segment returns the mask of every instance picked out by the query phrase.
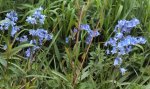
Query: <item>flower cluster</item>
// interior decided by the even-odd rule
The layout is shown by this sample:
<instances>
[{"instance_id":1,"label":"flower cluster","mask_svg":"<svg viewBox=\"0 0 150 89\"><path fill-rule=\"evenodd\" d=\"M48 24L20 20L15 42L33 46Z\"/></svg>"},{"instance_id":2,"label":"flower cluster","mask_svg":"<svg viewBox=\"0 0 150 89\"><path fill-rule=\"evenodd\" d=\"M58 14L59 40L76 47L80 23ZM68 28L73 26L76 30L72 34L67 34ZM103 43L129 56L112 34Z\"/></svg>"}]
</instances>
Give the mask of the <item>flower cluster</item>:
<instances>
[{"instance_id":1,"label":"flower cluster","mask_svg":"<svg viewBox=\"0 0 150 89\"><path fill-rule=\"evenodd\" d=\"M43 8L41 7L39 8L37 8L34 13L30 16L27 17L26 21L31 24L38 24L36 23L44 24L44 21L46 16L42 14Z\"/></svg>"},{"instance_id":2,"label":"flower cluster","mask_svg":"<svg viewBox=\"0 0 150 89\"><path fill-rule=\"evenodd\" d=\"M38 38L39 45L42 45L43 40L51 40L52 39L52 35L48 34L48 32L46 30L42 29L38 29L36 30L30 30L29 33L32 37Z\"/></svg>"},{"instance_id":3,"label":"flower cluster","mask_svg":"<svg viewBox=\"0 0 150 89\"><path fill-rule=\"evenodd\" d=\"M110 38L105 44L105 46L111 46L112 49L111 50L107 49L107 54L117 54L117 56L114 61L114 65L117 66L115 65L120 65L122 63L122 59L121 56L127 54L132 51L132 47L138 44L145 44L146 42L146 40L142 37L134 37L128 34L131 32L131 29L140 23L139 20L134 18L135 19L129 20L131 21L123 20L118 21L118 24L116 26L114 31L115 33L114 37ZM121 70L120 68L122 74L125 73L126 69L121 68Z\"/></svg>"},{"instance_id":4,"label":"flower cluster","mask_svg":"<svg viewBox=\"0 0 150 89\"><path fill-rule=\"evenodd\" d=\"M36 29L30 29L29 32L30 37L32 37L32 40L30 40L30 44L33 44L34 46L35 47L31 47L27 49L25 53L26 53L26 57L28 57L28 58L38 50L42 44L44 40L51 40L52 39L52 35L48 34L47 30L45 30L42 28L37 28L39 29L34 30ZM29 24L33 25L39 23L40 24L44 24L44 21L46 16L42 14L41 13L43 9L41 6L39 9L38 7L35 11L32 16L28 16L26 20ZM21 39L19 40L24 40L27 38L23 37L25 39Z\"/></svg>"},{"instance_id":5,"label":"flower cluster","mask_svg":"<svg viewBox=\"0 0 150 89\"><path fill-rule=\"evenodd\" d=\"M17 13L15 11L11 11L11 12L6 14L6 18L2 21L1 20L0 26L0 30L5 31L6 30L10 30L8 29L12 30L9 32L11 32L11 36L14 37L14 36L20 29L20 27L15 25L17 24L16 23L18 19Z\"/></svg>"},{"instance_id":6,"label":"flower cluster","mask_svg":"<svg viewBox=\"0 0 150 89\"><path fill-rule=\"evenodd\" d=\"M90 44L91 40L92 42L93 37L95 37L101 34L96 30L91 30L90 26L87 24L82 24L81 26L80 24L80 29L83 30L84 30L88 32L88 35L86 39L86 44Z\"/></svg>"}]
</instances>

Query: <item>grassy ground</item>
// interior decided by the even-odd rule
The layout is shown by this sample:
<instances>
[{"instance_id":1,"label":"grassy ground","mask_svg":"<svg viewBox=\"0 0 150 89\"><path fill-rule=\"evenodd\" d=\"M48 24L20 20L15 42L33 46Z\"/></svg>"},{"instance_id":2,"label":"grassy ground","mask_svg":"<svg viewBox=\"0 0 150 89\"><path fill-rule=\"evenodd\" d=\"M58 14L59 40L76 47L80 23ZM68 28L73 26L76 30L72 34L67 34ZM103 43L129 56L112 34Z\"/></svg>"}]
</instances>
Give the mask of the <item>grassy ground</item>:
<instances>
[{"instance_id":1,"label":"grassy ground","mask_svg":"<svg viewBox=\"0 0 150 89\"><path fill-rule=\"evenodd\" d=\"M150 89L150 74L149 70L150 66L149 64L150 50L150 36L150 0L0 0L0 20L4 19L6 14L10 11L15 10L18 14L20 20L16 24L22 26L21 30L33 29L33 27L25 22L26 17L32 14L34 9L42 6L44 9L43 13L46 17L45 24L39 27L45 28L49 33L53 34L53 38L51 41L43 43L43 44L40 50L38 50L34 56L34 61L25 58L24 53L27 46L32 46L28 44L23 44L19 45L16 43L12 44L13 39L1 38L7 36L0 31L0 88L3 89ZM136 36L143 36L147 40L146 44L142 45L138 45L134 47L132 52L124 56L123 65L127 70L125 74L123 75L120 74L119 67L113 65L115 55L107 55L105 51L106 49L103 45L110 37L114 35L113 31L118 21L122 19L131 20L132 18L136 18L140 20L140 24L133 29L131 35ZM80 29L80 24L89 24L92 30L96 29L100 32L100 36L93 38L93 41L89 45L85 44L85 41L87 34L84 30L76 34L72 33L74 28ZM6 50L6 51L2 49L3 45L8 42L11 49ZM64 42L66 37L69 37L69 43ZM26 35L26 30L21 33ZM35 26L35 28L39 26Z\"/></svg>"}]
</instances>

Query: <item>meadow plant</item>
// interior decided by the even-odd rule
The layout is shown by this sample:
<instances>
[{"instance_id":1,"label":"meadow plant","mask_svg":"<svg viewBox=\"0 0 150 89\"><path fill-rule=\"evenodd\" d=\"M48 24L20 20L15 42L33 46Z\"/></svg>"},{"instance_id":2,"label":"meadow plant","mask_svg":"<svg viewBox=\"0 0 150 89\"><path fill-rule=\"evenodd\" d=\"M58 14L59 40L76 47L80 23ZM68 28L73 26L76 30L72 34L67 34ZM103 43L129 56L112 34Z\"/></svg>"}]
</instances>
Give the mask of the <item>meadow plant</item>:
<instances>
[{"instance_id":1,"label":"meadow plant","mask_svg":"<svg viewBox=\"0 0 150 89\"><path fill-rule=\"evenodd\" d=\"M111 37L107 42L106 41L104 45L107 46L108 46L112 49L107 49L106 53L108 54L112 54L117 56L114 60L114 66L119 65L121 65L122 61L122 56L127 54L132 51L133 46L137 45L138 44L145 44L146 42L145 38L141 37L135 37L130 35L132 28L138 25L139 24L140 24L139 20L135 18L129 21L125 20L121 20L117 22L119 23L115 26L114 33L115 33L114 37ZM126 70L127 69L121 68L120 69L121 73L124 74Z\"/></svg>"},{"instance_id":2,"label":"meadow plant","mask_svg":"<svg viewBox=\"0 0 150 89\"><path fill-rule=\"evenodd\" d=\"M100 35L100 33L96 30L91 30L90 26L87 24L81 24L80 27L81 30L83 30L87 31L88 35L86 39L86 44L90 44L94 36L95 37L96 37ZM75 30L75 32L76 32L76 31Z\"/></svg>"},{"instance_id":3,"label":"meadow plant","mask_svg":"<svg viewBox=\"0 0 150 89\"><path fill-rule=\"evenodd\" d=\"M26 57L28 57L29 58L32 54L36 54L35 53L40 47L41 46L42 46L44 40L48 40L48 41L52 39L52 35L48 34L47 30L46 30L42 28L37 28L36 31L34 27L33 29L31 29L29 30L29 34L32 39L30 40L30 44L34 44L35 46L31 48L28 48L25 53L26 53ZM44 21L46 16L42 14L43 8L41 7L39 8L37 8L32 15L27 17L26 21L30 24L34 26L36 24L40 24L40 25L44 24Z\"/></svg>"},{"instance_id":4,"label":"meadow plant","mask_svg":"<svg viewBox=\"0 0 150 89\"><path fill-rule=\"evenodd\" d=\"M149 89L150 85L150 77L149 67L150 63L149 59L150 55L149 33L150 29L150 14L150 0L23 0L0 0L0 19L2 19L0 22L0 89ZM51 29L55 36L49 33ZM117 25L115 25L117 20L124 19L119 21ZM44 7L35 8L35 6L42 6ZM66 35L71 31L71 36ZM134 19L128 20L124 20L130 18ZM105 42L106 38L109 40ZM15 13L16 10L19 14ZM72 30L73 27L77 27ZM113 26L114 30L112 32ZM135 28L135 30L131 29ZM71 38L73 42L70 40ZM86 23L88 24L81 24ZM139 19L134 18L135 17Z\"/></svg>"}]
</instances>

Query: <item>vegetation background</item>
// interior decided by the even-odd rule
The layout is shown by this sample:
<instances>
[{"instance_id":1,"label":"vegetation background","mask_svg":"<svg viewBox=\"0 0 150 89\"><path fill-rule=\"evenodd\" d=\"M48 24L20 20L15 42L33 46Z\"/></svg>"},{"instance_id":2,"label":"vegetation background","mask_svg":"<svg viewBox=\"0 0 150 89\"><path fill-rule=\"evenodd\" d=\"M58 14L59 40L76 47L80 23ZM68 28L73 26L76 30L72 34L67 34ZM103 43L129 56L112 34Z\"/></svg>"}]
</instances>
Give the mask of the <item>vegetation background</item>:
<instances>
[{"instance_id":1,"label":"vegetation background","mask_svg":"<svg viewBox=\"0 0 150 89\"><path fill-rule=\"evenodd\" d=\"M43 44L42 49L36 53L35 57L35 61L32 63L24 58L22 52L20 52L25 46L20 46L17 48L15 47L9 50L11 54L7 55L1 48L0 51L0 88L3 89L150 89L150 59L149 61L150 53L150 0L0 0L0 19L2 20L9 11L14 10L18 13L19 20L16 24L22 25L24 29L29 27L25 21L26 17L30 15L34 11L32 10L41 6L45 9L43 13L46 15L46 20L43 26L48 32L53 34L53 38L51 42ZM131 20L129 19L136 18L140 20L140 24L132 31L132 35L137 36L141 36L145 37L147 41L145 45L140 45L134 48L132 52L124 57L126 59L123 66L128 69L125 75L121 75L117 67L113 66L114 56L112 55L106 55L105 50L106 50L103 46L104 42L105 42L113 35L113 31L115 26L119 20L124 19ZM86 32L81 32L78 37L78 41L72 40L76 36L71 32L75 28L79 28L79 24L89 24L92 29L98 29L101 35L93 39L92 43L89 45L85 45L85 40ZM69 43L65 43L65 38L69 36ZM0 37L0 46L3 47L3 41Z\"/></svg>"}]
</instances>

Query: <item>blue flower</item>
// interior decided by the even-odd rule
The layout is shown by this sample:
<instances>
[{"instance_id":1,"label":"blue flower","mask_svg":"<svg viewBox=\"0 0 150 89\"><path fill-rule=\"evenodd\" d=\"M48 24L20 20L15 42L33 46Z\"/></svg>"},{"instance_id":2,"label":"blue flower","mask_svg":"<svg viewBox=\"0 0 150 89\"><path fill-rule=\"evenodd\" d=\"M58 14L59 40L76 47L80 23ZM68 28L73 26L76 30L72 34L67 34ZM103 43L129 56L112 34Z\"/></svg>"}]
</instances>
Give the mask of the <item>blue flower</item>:
<instances>
[{"instance_id":1,"label":"blue flower","mask_svg":"<svg viewBox=\"0 0 150 89\"><path fill-rule=\"evenodd\" d=\"M26 21L31 24L37 24L37 23L36 19L30 16L28 17L27 17Z\"/></svg>"},{"instance_id":2,"label":"blue flower","mask_svg":"<svg viewBox=\"0 0 150 89\"><path fill-rule=\"evenodd\" d=\"M80 29L83 30L85 30L89 33L91 30L90 26L87 24L82 24L81 26L80 24Z\"/></svg>"},{"instance_id":3,"label":"blue flower","mask_svg":"<svg viewBox=\"0 0 150 89\"><path fill-rule=\"evenodd\" d=\"M124 68L120 68L120 71L123 76L127 70Z\"/></svg>"},{"instance_id":4,"label":"blue flower","mask_svg":"<svg viewBox=\"0 0 150 89\"><path fill-rule=\"evenodd\" d=\"M29 29L29 34L33 36L36 36L36 30L32 29L30 31Z\"/></svg>"},{"instance_id":5,"label":"blue flower","mask_svg":"<svg viewBox=\"0 0 150 89\"><path fill-rule=\"evenodd\" d=\"M53 37L53 35L51 34L46 34L45 37L46 40L51 40Z\"/></svg>"},{"instance_id":6,"label":"blue flower","mask_svg":"<svg viewBox=\"0 0 150 89\"><path fill-rule=\"evenodd\" d=\"M132 28L139 24L140 24L139 20L135 18L129 21L125 20L122 20L118 21L118 23L115 28L114 32L122 31L120 32L125 33L130 33Z\"/></svg>"},{"instance_id":7,"label":"blue flower","mask_svg":"<svg viewBox=\"0 0 150 89\"><path fill-rule=\"evenodd\" d=\"M145 44L146 42L146 40L142 37L134 37L128 34L131 32L132 28L139 24L140 23L138 19L135 18L129 21L125 20L122 20L118 21L118 23L115 27L114 31L115 33L114 37L110 38L107 42L105 42L104 46L110 46L111 49L109 51L108 49L106 50L107 54L109 53L114 54L118 55L117 56L114 61L114 65L118 65L122 63L122 59L121 57L126 54L127 54L132 51L132 47L135 45L140 44ZM120 70L123 76L124 72L125 74L126 69L122 68L120 68Z\"/></svg>"},{"instance_id":8,"label":"blue flower","mask_svg":"<svg viewBox=\"0 0 150 89\"><path fill-rule=\"evenodd\" d=\"M17 22L18 18L17 13L15 11L11 11L11 12L6 14L6 18L9 18L11 21L16 22Z\"/></svg>"},{"instance_id":9,"label":"blue flower","mask_svg":"<svg viewBox=\"0 0 150 89\"><path fill-rule=\"evenodd\" d=\"M31 48L28 48L25 52L26 57L28 57L29 58L31 54Z\"/></svg>"},{"instance_id":10,"label":"blue flower","mask_svg":"<svg viewBox=\"0 0 150 89\"><path fill-rule=\"evenodd\" d=\"M106 54L110 54L110 50L108 48L106 51Z\"/></svg>"},{"instance_id":11,"label":"blue flower","mask_svg":"<svg viewBox=\"0 0 150 89\"><path fill-rule=\"evenodd\" d=\"M117 41L112 38L110 38L108 42L107 40L107 46L109 44L110 45L114 47L115 47L117 42L115 42ZM105 43L105 45L106 45L106 44Z\"/></svg>"},{"instance_id":12,"label":"blue flower","mask_svg":"<svg viewBox=\"0 0 150 89\"><path fill-rule=\"evenodd\" d=\"M65 40L66 43L69 43L69 37L66 37Z\"/></svg>"},{"instance_id":13,"label":"blue flower","mask_svg":"<svg viewBox=\"0 0 150 89\"><path fill-rule=\"evenodd\" d=\"M117 53L117 48L115 47L113 47L111 51L112 55L113 54Z\"/></svg>"},{"instance_id":14,"label":"blue flower","mask_svg":"<svg viewBox=\"0 0 150 89\"><path fill-rule=\"evenodd\" d=\"M17 26L13 26L11 32L11 36L14 37L14 36L20 29L21 28Z\"/></svg>"},{"instance_id":15,"label":"blue flower","mask_svg":"<svg viewBox=\"0 0 150 89\"><path fill-rule=\"evenodd\" d=\"M95 37L101 34L99 32L95 30L96 31L90 30L86 39L86 44L90 44L91 40L92 42L93 37Z\"/></svg>"},{"instance_id":16,"label":"blue flower","mask_svg":"<svg viewBox=\"0 0 150 89\"><path fill-rule=\"evenodd\" d=\"M137 43L143 44L147 43L146 42L145 38L141 37L137 37Z\"/></svg>"},{"instance_id":17,"label":"blue flower","mask_svg":"<svg viewBox=\"0 0 150 89\"><path fill-rule=\"evenodd\" d=\"M88 35L86 39L86 44L90 44L90 42L91 42L93 37L90 35Z\"/></svg>"},{"instance_id":18,"label":"blue flower","mask_svg":"<svg viewBox=\"0 0 150 89\"><path fill-rule=\"evenodd\" d=\"M118 33L117 32L115 36L117 39L121 39L123 37L123 33L119 32Z\"/></svg>"},{"instance_id":19,"label":"blue flower","mask_svg":"<svg viewBox=\"0 0 150 89\"><path fill-rule=\"evenodd\" d=\"M43 29L39 29L35 30L31 29L33 30L29 30L29 34L34 37L38 38L37 42L38 40L39 43L37 44L42 45L44 39L45 40L51 40L53 36L49 34L48 33L47 31ZM30 43L31 43L31 42L30 41Z\"/></svg>"},{"instance_id":20,"label":"blue flower","mask_svg":"<svg viewBox=\"0 0 150 89\"><path fill-rule=\"evenodd\" d=\"M33 14L31 15L33 16L28 16L26 20L28 23L33 24L37 24L38 21L40 24L44 24L45 18L46 16L42 14L43 8L41 7L39 8L37 8Z\"/></svg>"},{"instance_id":21,"label":"blue flower","mask_svg":"<svg viewBox=\"0 0 150 89\"><path fill-rule=\"evenodd\" d=\"M119 65L122 63L122 58L118 57L116 57L114 61L114 66Z\"/></svg>"},{"instance_id":22,"label":"blue flower","mask_svg":"<svg viewBox=\"0 0 150 89\"><path fill-rule=\"evenodd\" d=\"M34 39L30 41L30 44L32 44L36 45L37 43L35 39Z\"/></svg>"},{"instance_id":23,"label":"blue flower","mask_svg":"<svg viewBox=\"0 0 150 89\"><path fill-rule=\"evenodd\" d=\"M77 33L78 31L75 27L73 30L74 33Z\"/></svg>"},{"instance_id":24,"label":"blue flower","mask_svg":"<svg viewBox=\"0 0 150 89\"><path fill-rule=\"evenodd\" d=\"M23 36L18 39L20 42L24 42L28 41L27 35L25 35Z\"/></svg>"}]
</instances>

